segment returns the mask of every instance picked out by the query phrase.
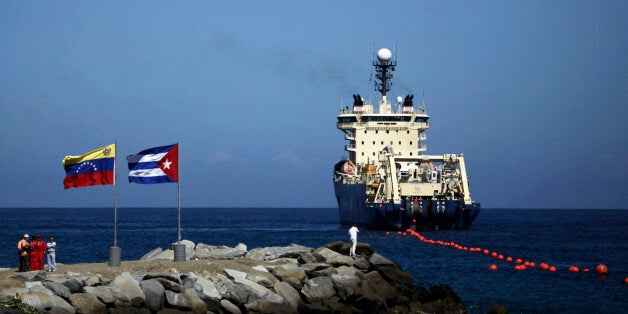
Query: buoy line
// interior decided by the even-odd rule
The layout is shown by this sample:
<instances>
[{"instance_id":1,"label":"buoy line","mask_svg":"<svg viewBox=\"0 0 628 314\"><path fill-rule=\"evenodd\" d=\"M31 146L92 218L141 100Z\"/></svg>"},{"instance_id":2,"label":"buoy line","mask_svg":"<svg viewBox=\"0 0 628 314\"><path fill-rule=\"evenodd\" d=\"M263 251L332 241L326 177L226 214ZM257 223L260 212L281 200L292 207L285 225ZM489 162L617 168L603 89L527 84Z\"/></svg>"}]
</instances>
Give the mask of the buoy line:
<instances>
[{"instance_id":1,"label":"buoy line","mask_svg":"<svg viewBox=\"0 0 628 314\"><path fill-rule=\"evenodd\" d=\"M478 252L491 257L491 258L510 263L515 263L514 269L520 271L524 271L529 268L536 269L536 263L531 261L525 260L518 258L514 259L510 256L504 256L504 255L486 248L482 249L481 247L470 247L461 245L452 241L446 241L430 239L411 229L408 229L404 232L398 230L397 235L405 236L409 234L418 238L422 242L429 244L451 247L458 250L473 252ZM539 269L551 272L559 272L556 266L544 262L539 264ZM599 276L608 276L608 270L607 266L603 264L599 264L595 269L595 273ZM581 271L578 266L570 266L568 269L569 272L577 273ZM498 266L495 264L490 264L489 270L494 271L498 270ZM589 268L583 268L581 272L589 272ZM628 284L628 277L624 278L624 283ZM391 235L388 230L385 235Z\"/></svg>"}]
</instances>

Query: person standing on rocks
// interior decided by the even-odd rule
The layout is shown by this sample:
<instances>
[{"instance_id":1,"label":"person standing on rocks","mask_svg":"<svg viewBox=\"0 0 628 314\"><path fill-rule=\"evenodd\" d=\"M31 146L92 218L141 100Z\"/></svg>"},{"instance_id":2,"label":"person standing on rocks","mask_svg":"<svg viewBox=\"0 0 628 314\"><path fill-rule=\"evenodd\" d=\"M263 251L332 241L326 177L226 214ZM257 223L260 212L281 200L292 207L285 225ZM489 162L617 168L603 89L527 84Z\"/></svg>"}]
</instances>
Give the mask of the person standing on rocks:
<instances>
[{"instance_id":1,"label":"person standing on rocks","mask_svg":"<svg viewBox=\"0 0 628 314\"><path fill-rule=\"evenodd\" d=\"M24 234L22 239L18 242L17 248L18 248L19 263L19 267L18 271L22 272L26 271L30 271L29 252L30 254L30 243L28 242L29 238L29 234Z\"/></svg>"},{"instance_id":2,"label":"person standing on rocks","mask_svg":"<svg viewBox=\"0 0 628 314\"><path fill-rule=\"evenodd\" d=\"M56 272L56 258L55 254L56 244L53 237L51 236L49 240L46 244L47 249L46 254L47 255L48 271Z\"/></svg>"},{"instance_id":3,"label":"person standing on rocks","mask_svg":"<svg viewBox=\"0 0 628 314\"><path fill-rule=\"evenodd\" d=\"M30 264L31 270L44 270L44 256L46 249L46 243L42 239L41 235L37 235L33 241L32 240L31 245Z\"/></svg>"},{"instance_id":4,"label":"person standing on rocks","mask_svg":"<svg viewBox=\"0 0 628 314\"><path fill-rule=\"evenodd\" d=\"M357 234L359 231L356 224L354 224L349 230L350 239L352 243L352 245L350 251L350 255L351 257L355 256L355 252L357 244Z\"/></svg>"}]
</instances>

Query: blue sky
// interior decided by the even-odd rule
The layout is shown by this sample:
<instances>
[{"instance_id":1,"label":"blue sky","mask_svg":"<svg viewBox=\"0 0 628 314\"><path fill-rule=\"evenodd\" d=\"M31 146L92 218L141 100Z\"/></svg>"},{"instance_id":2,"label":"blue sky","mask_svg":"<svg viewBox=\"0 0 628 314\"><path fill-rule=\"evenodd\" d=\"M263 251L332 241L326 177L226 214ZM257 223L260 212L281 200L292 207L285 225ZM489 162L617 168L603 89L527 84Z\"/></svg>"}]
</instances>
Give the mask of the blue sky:
<instances>
[{"instance_id":1,"label":"blue sky","mask_svg":"<svg viewBox=\"0 0 628 314\"><path fill-rule=\"evenodd\" d=\"M75 207L113 206L113 186L63 190L63 156L76 155L118 141L118 207L177 207L177 189L175 183L147 186L127 183L124 157L150 147L180 142L181 206L222 207L335 207L331 168L344 155L345 140L334 124L339 107L350 104L354 92L370 99L377 96L370 81L372 50L398 44L398 65L390 95L414 94L424 98L431 123L427 141L428 154L463 153L466 158L473 199L490 208L627 208L628 146L626 125L628 97L628 1L330 1L173 2L167 1L99 2L0 2L0 170L0 207L70 206Z\"/></svg>"}]
</instances>

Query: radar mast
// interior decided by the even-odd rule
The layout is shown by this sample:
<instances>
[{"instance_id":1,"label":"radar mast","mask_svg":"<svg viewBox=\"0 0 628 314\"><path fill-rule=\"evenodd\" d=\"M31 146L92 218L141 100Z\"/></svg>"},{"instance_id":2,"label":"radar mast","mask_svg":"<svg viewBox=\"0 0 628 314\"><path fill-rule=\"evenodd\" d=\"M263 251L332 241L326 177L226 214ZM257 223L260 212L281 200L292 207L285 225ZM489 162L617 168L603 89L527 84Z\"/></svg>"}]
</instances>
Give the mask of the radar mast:
<instances>
[{"instance_id":1,"label":"radar mast","mask_svg":"<svg viewBox=\"0 0 628 314\"><path fill-rule=\"evenodd\" d=\"M376 69L376 73L375 77L380 81L375 81L375 89L380 92L381 92L382 96L383 103L386 103L386 96L387 92L391 89L392 82L390 82L393 76L392 73L395 69L397 63L396 59L393 60L391 51L386 48L381 48L377 53L377 60L373 60L373 65Z\"/></svg>"}]
</instances>

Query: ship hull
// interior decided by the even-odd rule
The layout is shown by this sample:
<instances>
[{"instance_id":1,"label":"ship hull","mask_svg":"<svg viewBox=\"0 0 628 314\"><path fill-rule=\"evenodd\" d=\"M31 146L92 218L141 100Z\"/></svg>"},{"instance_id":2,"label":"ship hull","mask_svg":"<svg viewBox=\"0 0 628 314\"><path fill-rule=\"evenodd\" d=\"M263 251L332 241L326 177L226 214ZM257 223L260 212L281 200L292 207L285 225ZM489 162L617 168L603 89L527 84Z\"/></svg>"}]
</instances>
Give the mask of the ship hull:
<instances>
[{"instance_id":1,"label":"ship hull","mask_svg":"<svg viewBox=\"0 0 628 314\"><path fill-rule=\"evenodd\" d=\"M403 200L398 204L387 202L368 202L366 196L366 184L347 184L340 181L334 182L335 192L339 209L340 223L345 226L356 224L370 229L391 230L436 230L469 229L480 210L480 204L476 203L469 205L464 203L463 199L443 200Z\"/></svg>"}]
</instances>

